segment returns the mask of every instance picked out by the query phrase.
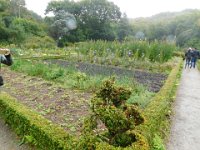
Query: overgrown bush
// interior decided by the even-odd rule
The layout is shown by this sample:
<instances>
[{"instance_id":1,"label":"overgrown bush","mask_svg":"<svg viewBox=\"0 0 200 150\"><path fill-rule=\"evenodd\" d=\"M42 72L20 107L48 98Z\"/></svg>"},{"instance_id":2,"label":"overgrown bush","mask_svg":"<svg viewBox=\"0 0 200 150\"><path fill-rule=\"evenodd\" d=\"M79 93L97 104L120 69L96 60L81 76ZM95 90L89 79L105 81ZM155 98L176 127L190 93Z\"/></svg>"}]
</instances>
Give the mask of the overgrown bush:
<instances>
[{"instance_id":1,"label":"overgrown bush","mask_svg":"<svg viewBox=\"0 0 200 150\"><path fill-rule=\"evenodd\" d=\"M138 142L137 134L139 134L134 130L136 125L137 126L144 122L144 118L137 107L137 106L133 105L129 105L125 102L130 98L131 93L131 89L117 86L115 84L115 80L116 79L112 78L104 81L102 86L95 96L91 101L91 107L92 115L86 119L84 124L83 135L81 139L81 143L82 143L81 147L85 146L87 150L89 146L92 149L96 149L96 144L100 142L105 142L110 145L116 147L127 147L132 146L133 143ZM89 143L94 140L96 142Z\"/></svg>"}]
</instances>

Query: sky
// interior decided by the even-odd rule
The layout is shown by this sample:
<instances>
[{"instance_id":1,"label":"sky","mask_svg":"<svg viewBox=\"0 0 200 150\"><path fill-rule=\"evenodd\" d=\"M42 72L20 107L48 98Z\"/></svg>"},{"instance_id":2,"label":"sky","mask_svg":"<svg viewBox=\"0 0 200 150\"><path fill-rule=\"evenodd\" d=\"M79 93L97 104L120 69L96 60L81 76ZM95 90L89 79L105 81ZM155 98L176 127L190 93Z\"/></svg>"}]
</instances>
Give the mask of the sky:
<instances>
[{"instance_id":1,"label":"sky","mask_svg":"<svg viewBox=\"0 0 200 150\"><path fill-rule=\"evenodd\" d=\"M163 12L174 12L181 11L187 9L200 9L200 0L108 0L114 2L116 5L120 7L121 12L125 12L129 18L148 17ZM32 10L38 14L42 16L44 16L44 10L46 9L48 2L52 1L50 0L25 0L26 2L26 7L30 10Z\"/></svg>"}]
</instances>

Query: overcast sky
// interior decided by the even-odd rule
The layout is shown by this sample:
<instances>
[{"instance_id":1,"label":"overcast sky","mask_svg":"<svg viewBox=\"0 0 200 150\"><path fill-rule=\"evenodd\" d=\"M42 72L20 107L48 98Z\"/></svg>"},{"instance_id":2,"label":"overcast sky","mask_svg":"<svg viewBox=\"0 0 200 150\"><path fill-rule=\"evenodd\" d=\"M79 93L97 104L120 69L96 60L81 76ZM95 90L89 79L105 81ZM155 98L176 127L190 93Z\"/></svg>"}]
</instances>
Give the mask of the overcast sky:
<instances>
[{"instance_id":1,"label":"overcast sky","mask_svg":"<svg viewBox=\"0 0 200 150\"><path fill-rule=\"evenodd\" d=\"M186 9L200 9L200 0L108 0L113 2L120 7L121 11L126 13L128 17L132 18L143 17L148 17L157 14L161 12L171 12L180 11ZM26 0L26 5L28 9L32 10L42 16L44 16L44 11L47 5L51 0Z\"/></svg>"}]
</instances>

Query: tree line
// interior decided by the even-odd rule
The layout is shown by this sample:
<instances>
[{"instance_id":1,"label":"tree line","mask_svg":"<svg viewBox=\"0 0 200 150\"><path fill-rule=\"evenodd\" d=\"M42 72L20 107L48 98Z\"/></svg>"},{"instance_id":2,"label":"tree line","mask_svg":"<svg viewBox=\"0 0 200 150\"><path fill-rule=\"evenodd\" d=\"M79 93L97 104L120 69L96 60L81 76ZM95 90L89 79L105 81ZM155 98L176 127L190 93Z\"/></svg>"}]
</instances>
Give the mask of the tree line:
<instances>
[{"instance_id":1,"label":"tree line","mask_svg":"<svg viewBox=\"0 0 200 150\"><path fill-rule=\"evenodd\" d=\"M171 13L163 13L147 18L128 19L125 14L121 12L119 7L112 2L105 0L84 0L76 2L71 0L51 1L46 8L46 17L43 18L26 8L25 0L0 0L0 43L15 44L23 44L29 47L37 48L37 46L42 47L50 47L57 42L58 46L64 46L69 43L80 42L90 40L101 40L112 41L117 40L119 41L136 39L141 40L146 40L150 41L158 40L176 43L178 46L185 47L187 46L200 47L199 41L200 37L200 10L186 10L181 12ZM70 17L76 21L76 28L70 30L66 23ZM45 44L37 44L39 43L47 43Z\"/></svg>"},{"instance_id":2,"label":"tree line","mask_svg":"<svg viewBox=\"0 0 200 150\"><path fill-rule=\"evenodd\" d=\"M6 42L10 43L14 42L15 43L23 41L28 35L34 35L41 36L45 34L43 25L39 24L42 22L42 18L33 12L27 10L25 6L25 1L23 0L0 0L0 41L2 42Z\"/></svg>"},{"instance_id":3,"label":"tree line","mask_svg":"<svg viewBox=\"0 0 200 150\"><path fill-rule=\"evenodd\" d=\"M186 47L191 46L200 48L200 10L194 9L190 9L179 12L171 12L161 13L151 17L147 18L143 18L131 19L131 23L133 31L137 38L143 39L147 39L150 41L157 39L155 40L160 40L164 41L175 42L178 46L182 47Z\"/></svg>"}]
</instances>

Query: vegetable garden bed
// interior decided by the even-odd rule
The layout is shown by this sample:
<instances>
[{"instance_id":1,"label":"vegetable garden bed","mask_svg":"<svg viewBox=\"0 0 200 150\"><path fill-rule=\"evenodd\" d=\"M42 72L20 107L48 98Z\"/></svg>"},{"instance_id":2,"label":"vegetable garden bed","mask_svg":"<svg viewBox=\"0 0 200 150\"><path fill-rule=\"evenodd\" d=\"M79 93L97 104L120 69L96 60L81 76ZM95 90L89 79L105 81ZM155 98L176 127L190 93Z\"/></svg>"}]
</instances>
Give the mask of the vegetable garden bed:
<instances>
[{"instance_id":1,"label":"vegetable garden bed","mask_svg":"<svg viewBox=\"0 0 200 150\"><path fill-rule=\"evenodd\" d=\"M54 83L44 81L40 78L26 76L26 75L18 73L14 74L8 70L2 71L4 72L9 71L8 75L4 74L6 80L11 79L9 84L8 83L6 87L9 93L17 98L19 102L24 104L30 108L33 109L48 119L62 127L64 127L67 132L70 133L73 135L80 135L80 129L84 116L87 116L90 112L88 111L89 105L89 100L91 96L91 93L86 93L84 94L79 91L66 89L59 86L54 86ZM28 125L32 121L24 121L28 123L27 127L29 128L18 129L17 126L12 126L20 131L18 133L25 137L34 136L32 132L22 131L20 130L28 130L38 124L32 124L33 126ZM57 143L64 143L68 145L69 147L74 146L72 142L71 144L67 144L70 140L76 142L77 141L70 137L69 140L64 140L58 136L58 139L53 139L61 142ZM60 149L64 149L68 146L62 146L54 143L58 142L52 142L56 145L49 144L49 148L54 149L60 147ZM171 79L169 79L172 85L174 85L178 71L174 73L173 77L170 76ZM42 134L46 135L48 127L51 123L50 122L45 125L44 129L41 129ZM107 147L108 149L112 149L115 147L110 147L106 144L102 142L101 146L96 147L100 149ZM12 124L12 123L16 124L16 120L12 120L9 116L5 117L8 123ZM9 102L10 97L5 96L1 97L2 105L3 106L4 100ZM12 111L16 112L17 116L19 115L17 111L18 111L18 107L16 111L15 108L5 107L5 109L12 109ZM32 142L38 145L38 141L41 140L34 137ZM40 143L40 147L46 147L46 142ZM169 90L173 87L166 86L168 87L162 90ZM27 118L23 114L24 112L18 117ZM60 111L64 111L65 116L61 115ZM24 124L23 120L22 122L18 122L20 127L20 123ZM24 80L26 84L22 85ZM38 92L43 94L38 95L37 91ZM71 98L71 94L75 96ZM56 123L56 119L60 121ZM27 89L31 90L28 93ZM48 90L51 90L50 95ZM162 91L158 92L162 94ZM51 135L49 138L52 139ZM2 109L3 113L5 111ZM68 138L68 133L64 137L67 135ZM148 148L148 146L145 148L144 149ZM75 116L72 114L76 114ZM55 132L54 130L51 132ZM63 116L60 118L58 117ZM57 145L58 147L54 146ZM5 113L2 114L5 115Z\"/></svg>"}]
</instances>

